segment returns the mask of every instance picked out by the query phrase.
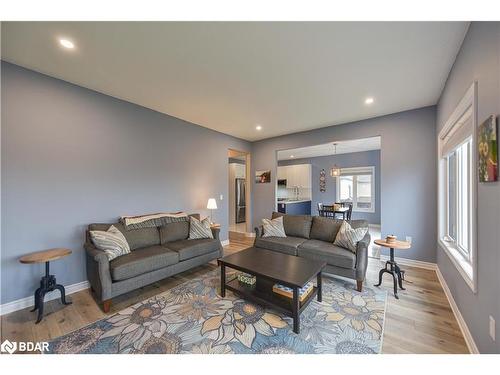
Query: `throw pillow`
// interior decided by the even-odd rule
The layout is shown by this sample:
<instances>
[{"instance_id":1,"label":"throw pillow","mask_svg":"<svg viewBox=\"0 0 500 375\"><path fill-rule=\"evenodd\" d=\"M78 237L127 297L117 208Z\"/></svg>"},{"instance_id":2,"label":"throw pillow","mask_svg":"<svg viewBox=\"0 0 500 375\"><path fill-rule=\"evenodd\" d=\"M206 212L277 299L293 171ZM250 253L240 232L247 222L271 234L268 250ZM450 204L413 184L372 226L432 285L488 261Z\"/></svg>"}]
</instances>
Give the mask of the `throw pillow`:
<instances>
[{"instance_id":1,"label":"throw pillow","mask_svg":"<svg viewBox=\"0 0 500 375\"><path fill-rule=\"evenodd\" d=\"M342 247L347 249L356 254L357 244L366 234L369 228L363 227L354 229L347 221L343 221L341 226L334 241L334 245Z\"/></svg>"},{"instance_id":2,"label":"throw pillow","mask_svg":"<svg viewBox=\"0 0 500 375\"><path fill-rule=\"evenodd\" d=\"M263 229L263 233L262 237L286 237L286 235L283 224L283 217L281 216L271 220L269 219L262 219Z\"/></svg>"},{"instance_id":3,"label":"throw pillow","mask_svg":"<svg viewBox=\"0 0 500 375\"><path fill-rule=\"evenodd\" d=\"M210 226L210 222L209 218L206 218L201 221L191 216L190 215L189 239L207 239L205 238L214 239Z\"/></svg>"},{"instance_id":4,"label":"throw pillow","mask_svg":"<svg viewBox=\"0 0 500 375\"><path fill-rule=\"evenodd\" d=\"M116 227L112 225L107 231L90 231L90 235L93 242L97 249L104 251L107 257L110 261L122 255L129 254L130 250L129 244L124 236Z\"/></svg>"}]
</instances>

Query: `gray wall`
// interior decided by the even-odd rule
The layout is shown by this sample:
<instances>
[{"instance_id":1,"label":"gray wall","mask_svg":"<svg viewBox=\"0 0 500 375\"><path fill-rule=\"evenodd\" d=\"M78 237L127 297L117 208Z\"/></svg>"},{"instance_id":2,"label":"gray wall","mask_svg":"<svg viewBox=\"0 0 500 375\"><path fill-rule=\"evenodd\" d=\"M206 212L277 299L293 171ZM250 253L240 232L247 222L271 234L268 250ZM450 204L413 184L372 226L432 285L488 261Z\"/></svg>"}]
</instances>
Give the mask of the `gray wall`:
<instances>
[{"instance_id":1,"label":"gray wall","mask_svg":"<svg viewBox=\"0 0 500 375\"><path fill-rule=\"evenodd\" d=\"M443 250L438 248L437 253L438 265L469 328L480 351L486 353L500 353L500 245L500 182L478 184L478 237L478 275L477 294L473 293ZM500 23L473 22L465 38L438 104L437 113L437 133L441 129L473 81L478 81L478 123L483 122L490 114L500 114ZM496 344L488 335L489 314L496 319Z\"/></svg>"},{"instance_id":2,"label":"gray wall","mask_svg":"<svg viewBox=\"0 0 500 375\"><path fill-rule=\"evenodd\" d=\"M228 210L228 148L250 151L250 143L126 102L6 63L2 63L1 86L2 101L1 198L2 203L1 252L1 304L31 295L36 288L43 270L43 265L20 265L18 259L21 255L50 247L68 247L74 251L70 257L53 263L52 268L59 282L67 285L86 280L83 244L84 228L90 222L113 222L119 215L182 210L207 214L206 205L208 198L224 194L224 201L218 201L219 210L214 211L214 219L222 224L223 239L227 238Z\"/></svg>"},{"instance_id":3,"label":"gray wall","mask_svg":"<svg viewBox=\"0 0 500 375\"><path fill-rule=\"evenodd\" d=\"M381 136L380 170L381 174L381 225L382 235L393 233L402 238L408 235L413 237L412 250L397 253L397 256L424 261L435 262L436 232L436 217L434 209L436 205L436 166L435 107L433 106L347 124L332 126L315 130L287 135L264 140L253 143L253 171L272 169L272 184L253 184L253 225L259 225L262 218L269 217L275 208L276 174L276 151L339 141L377 136Z\"/></svg>"},{"instance_id":4,"label":"gray wall","mask_svg":"<svg viewBox=\"0 0 500 375\"><path fill-rule=\"evenodd\" d=\"M336 179L330 176L329 171L331 167L335 164L343 168L375 166L375 213L355 212L352 213L352 219L363 219L372 224L380 224L380 150L374 150L372 151L351 153L345 154L308 158L278 161L278 166L301 164L311 164L312 174L312 204L311 211L313 215L317 215L317 203L332 203L336 201ZM324 169L326 173L326 192L320 192L319 187L320 169Z\"/></svg>"}]
</instances>

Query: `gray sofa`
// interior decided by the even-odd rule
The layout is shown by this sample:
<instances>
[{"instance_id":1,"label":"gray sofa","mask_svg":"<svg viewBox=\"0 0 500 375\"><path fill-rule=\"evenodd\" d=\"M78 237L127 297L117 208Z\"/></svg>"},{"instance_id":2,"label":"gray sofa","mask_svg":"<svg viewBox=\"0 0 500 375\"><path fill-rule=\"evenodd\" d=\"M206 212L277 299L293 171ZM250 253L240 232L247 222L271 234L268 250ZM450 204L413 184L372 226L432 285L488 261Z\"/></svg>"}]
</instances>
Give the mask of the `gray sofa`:
<instances>
[{"instance_id":1,"label":"gray sofa","mask_svg":"<svg viewBox=\"0 0 500 375\"><path fill-rule=\"evenodd\" d=\"M327 262L324 272L333 274L357 280L357 290L361 291L366 274L368 258L368 247L370 243L370 236L369 232L357 245L357 249L355 254L349 250L333 245L334 240L341 225L342 221L324 217L304 215L284 215L280 213L274 212L272 218L283 216L283 224L287 237L262 237L263 232L262 226L255 228L256 234L255 247L261 248L296 256ZM349 222L353 228L368 227L367 220L353 220Z\"/></svg>"},{"instance_id":2,"label":"gray sofa","mask_svg":"<svg viewBox=\"0 0 500 375\"><path fill-rule=\"evenodd\" d=\"M128 230L121 223L103 224L90 224L86 232L86 239L84 247L86 251L87 276L93 291L98 300L103 303L103 311L108 312L110 308L112 298L179 273L221 257L223 253L223 248L219 239L219 228L211 228L215 239L199 239L189 240L189 220L167 224L159 228L147 228ZM112 224L123 233L128 242L132 252L109 261L104 252L96 248L90 238L89 230L107 230ZM198 214L191 215L198 218Z\"/></svg>"}]
</instances>

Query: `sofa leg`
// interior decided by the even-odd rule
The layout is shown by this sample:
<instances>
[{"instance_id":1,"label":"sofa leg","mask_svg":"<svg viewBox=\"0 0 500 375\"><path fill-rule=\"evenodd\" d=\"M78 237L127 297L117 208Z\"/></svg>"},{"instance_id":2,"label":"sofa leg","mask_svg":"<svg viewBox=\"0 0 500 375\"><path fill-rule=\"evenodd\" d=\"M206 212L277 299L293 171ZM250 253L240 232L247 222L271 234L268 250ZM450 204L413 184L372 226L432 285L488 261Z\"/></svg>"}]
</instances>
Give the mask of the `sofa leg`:
<instances>
[{"instance_id":1,"label":"sofa leg","mask_svg":"<svg viewBox=\"0 0 500 375\"><path fill-rule=\"evenodd\" d=\"M103 309L104 313L108 313L110 311L111 305L111 299L110 299L103 301Z\"/></svg>"},{"instance_id":2,"label":"sofa leg","mask_svg":"<svg viewBox=\"0 0 500 375\"><path fill-rule=\"evenodd\" d=\"M361 280L356 280L357 286L357 290L358 292L362 292L362 287L363 281Z\"/></svg>"}]
</instances>

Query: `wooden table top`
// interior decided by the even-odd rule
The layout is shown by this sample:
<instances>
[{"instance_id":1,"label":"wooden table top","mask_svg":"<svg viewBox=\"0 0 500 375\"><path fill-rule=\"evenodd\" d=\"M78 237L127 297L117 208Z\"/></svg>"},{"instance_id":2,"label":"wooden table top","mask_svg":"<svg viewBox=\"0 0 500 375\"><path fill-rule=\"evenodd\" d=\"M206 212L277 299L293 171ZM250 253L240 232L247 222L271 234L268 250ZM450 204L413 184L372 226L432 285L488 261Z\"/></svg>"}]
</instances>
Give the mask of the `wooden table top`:
<instances>
[{"instance_id":1,"label":"wooden table top","mask_svg":"<svg viewBox=\"0 0 500 375\"><path fill-rule=\"evenodd\" d=\"M347 207L340 207L336 209L324 208L324 207L319 210L321 211L325 211L332 212L343 213L348 211L350 209Z\"/></svg>"},{"instance_id":2,"label":"wooden table top","mask_svg":"<svg viewBox=\"0 0 500 375\"><path fill-rule=\"evenodd\" d=\"M72 252L71 250L64 248L54 248L29 254L24 256L19 259L20 262L25 264L42 263L59 259L66 256L71 254Z\"/></svg>"},{"instance_id":3,"label":"wooden table top","mask_svg":"<svg viewBox=\"0 0 500 375\"><path fill-rule=\"evenodd\" d=\"M315 276L326 266L326 262L308 259L280 253L259 248L251 247L247 249L219 259L219 262L231 268L232 267L257 276L261 276L273 279L291 285L301 287L305 285L311 278Z\"/></svg>"},{"instance_id":4,"label":"wooden table top","mask_svg":"<svg viewBox=\"0 0 500 375\"><path fill-rule=\"evenodd\" d=\"M402 250L411 248L411 244L409 242L396 240L396 241L390 243L385 240L387 239L377 239L373 241L375 242L374 243L380 246L397 249L401 249Z\"/></svg>"}]
</instances>

